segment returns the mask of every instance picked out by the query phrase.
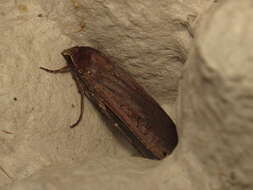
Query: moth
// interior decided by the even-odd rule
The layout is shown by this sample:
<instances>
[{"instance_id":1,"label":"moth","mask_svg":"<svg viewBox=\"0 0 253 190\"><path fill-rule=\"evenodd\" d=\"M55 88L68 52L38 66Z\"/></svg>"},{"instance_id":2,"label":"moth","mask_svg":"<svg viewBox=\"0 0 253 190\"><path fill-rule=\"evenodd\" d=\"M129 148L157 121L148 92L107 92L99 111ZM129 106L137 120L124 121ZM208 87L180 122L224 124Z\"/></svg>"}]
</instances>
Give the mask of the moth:
<instances>
[{"instance_id":1,"label":"moth","mask_svg":"<svg viewBox=\"0 0 253 190\"><path fill-rule=\"evenodd\" d=\"M178 143L178 138L175 124L162 108L159 105L136 81L129 73L118 65L111 62L102 52L90 47L80 47L76 46L65 50L61 53L65 59L67 63L65 67L55 70L51 70L43 67L39 67L43 70L52 73L71 73L76 85L81 98L80 114L78 119L74 124L70 126L72 128L79 124L82 119L83 113L83 99L85 95L93 104L110 122L113 126L119 128L127 138L130 143L145 157L152 159L162 159L171 153Z\"/></svg>"}]
</instances>

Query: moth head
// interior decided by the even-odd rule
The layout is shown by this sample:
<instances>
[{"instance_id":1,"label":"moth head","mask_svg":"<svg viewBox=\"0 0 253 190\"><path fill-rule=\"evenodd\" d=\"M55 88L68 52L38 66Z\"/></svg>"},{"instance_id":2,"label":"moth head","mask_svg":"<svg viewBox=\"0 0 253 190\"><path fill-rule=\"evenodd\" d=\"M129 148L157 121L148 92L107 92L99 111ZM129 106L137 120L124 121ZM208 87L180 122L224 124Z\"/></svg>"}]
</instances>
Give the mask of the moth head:
<instances>
[{"instance_id":1,"label":"moth head","mask_svg":"<svg viewBox=\"0 0 253 190\"><path fill-rule=\"evenodd\" d=\"M104 55L97 50L93 48L89 47L82 47L76 46L69 49L64 50L62 53L63 56L66 60L68 65L74 70L81 74L83 74L87 72L92 70L95 71L102 67L106 61L106 59Z\"/></svg>"}]
</instances>

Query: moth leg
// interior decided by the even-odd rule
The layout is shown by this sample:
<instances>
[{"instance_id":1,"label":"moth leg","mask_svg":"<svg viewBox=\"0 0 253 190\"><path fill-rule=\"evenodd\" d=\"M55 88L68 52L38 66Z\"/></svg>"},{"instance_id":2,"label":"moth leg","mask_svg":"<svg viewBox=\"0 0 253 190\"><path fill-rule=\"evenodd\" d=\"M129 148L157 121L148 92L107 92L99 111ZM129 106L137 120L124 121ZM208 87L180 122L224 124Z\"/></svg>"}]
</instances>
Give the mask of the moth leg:
<instances>
[{"instance_id":1,"label":"moth leg","mask_svg":"<svg viewBox=\"0 0 253 190\"><path fill-rule=\"evenodd\" d=\"M75 123L70 126L70 128L73 128L79 124L82 119L83 115L83 109L84 105L83 98L83 94L80 93L80 114L78 119Z\"/></svg>"},{"instance_id":2,"label":"moth leg","mask_svg":"<svg viewBox=\"0 0 253 190\"><path fill-rule=\"evenodd\" d=\"M69 126L71 127L69 128L73 128L79 124L82 119L83 115L84 101L83 103L84 95L84 90L80 84L80 81L77 77L73 76L73 78L75 81L78 91L80 95L80 112L78 120L73 124Z\"/></svg>"},{"instance_id":3,"label":"moth leg","mask_svg":"<svg viewBox=\"0 0 253 190\"><path fill-rule=\"evenodd\" d=\"M47 72L52 73L66 73L71 71L71 68L68 66L66 66L59 69L53 70L52 70L42 67L39 68Z\"/></svg>"},{"instance_id":4,"label":"moth leg","mask_svg":"<svg viewBox=\"0 0 253 190\"><path fill-rule=\"evenodd\" d=\"M78 90L78 91L80 95L80 114L78 119L74 124L70 125L70 128L73 128L79 124L82 119L83 113L83 109L84 105L83 100L83 89L81 87L80 82L77 77L74 77L74 79L76 83ZM42 67L39 68L47 72L56 74L57 73L66 73L71 71L71 68L68 66L66 66L59 69L53 70L52 70Z\"/></svg>"}]
</instances>

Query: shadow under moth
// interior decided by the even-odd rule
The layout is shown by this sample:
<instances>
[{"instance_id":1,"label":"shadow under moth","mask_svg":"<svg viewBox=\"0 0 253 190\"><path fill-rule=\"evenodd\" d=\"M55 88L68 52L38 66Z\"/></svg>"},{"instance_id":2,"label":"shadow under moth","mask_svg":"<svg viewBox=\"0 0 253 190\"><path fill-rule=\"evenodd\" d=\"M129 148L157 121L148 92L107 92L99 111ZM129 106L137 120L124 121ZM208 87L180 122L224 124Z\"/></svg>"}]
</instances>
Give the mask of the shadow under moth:
<instances>
[{"instance_id":1,"label":"shadow under moth","mask_svg":"<svg viewBox=\"0 0 253 190\"><path fill-rule=\"evenodd\" d=\"M89 47L73 47L62 52L63 57L66 59L67 65L61 69L51 70L41 67L39 68L51 73L65 73L70 72L77 86L81 99L81 111L78 119L74 124L69 127L73 128L81 121L83 114L83 99L85 95L95 106L110 122L115 127L119 128L127 138L130 143L145 157L152 159L162 159L167 155L171 153L178 143L178 138L175 124L154 99L133 79L129 73L117 65L109 61L105 55L96 49Z\"/></svg>"}]
</instances>

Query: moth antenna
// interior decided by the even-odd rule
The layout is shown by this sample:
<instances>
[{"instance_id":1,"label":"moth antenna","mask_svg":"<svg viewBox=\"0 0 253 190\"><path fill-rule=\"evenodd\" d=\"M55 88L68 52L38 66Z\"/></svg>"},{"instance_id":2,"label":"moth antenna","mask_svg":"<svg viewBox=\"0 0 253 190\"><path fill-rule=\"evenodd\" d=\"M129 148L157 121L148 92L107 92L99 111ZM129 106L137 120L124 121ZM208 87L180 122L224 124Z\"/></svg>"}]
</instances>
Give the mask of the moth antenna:
<instances>
[{"instance_id":1,"label":"moth antenna","mask_svg":"<svg viewBox=\"0 0 253 190\"><path fill-rule=\"evenodd\" d=\"M70 126L70 128L73 128L79 124L82 119L83 115L84 101L83 103L84 96L83 89L81 85L80 84L80 80L76 75L72 75L72 78L75 80L76 86L80 95L80 114L78 119L75 123Z\"/></svg>"},{"instance_id":2,"label":"moth antenna","mask_svg":"<svg viewBox=\"0 0 253 190\"><path fill-rule=\"evenodd\" d=\"M42 67L39 68L47 72L52 73L66 73L71 71L71 68L69 66L65 66L59 69L53 70L52 70Z\"/></svg>"}]
</instances>

